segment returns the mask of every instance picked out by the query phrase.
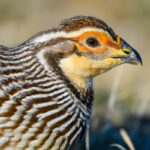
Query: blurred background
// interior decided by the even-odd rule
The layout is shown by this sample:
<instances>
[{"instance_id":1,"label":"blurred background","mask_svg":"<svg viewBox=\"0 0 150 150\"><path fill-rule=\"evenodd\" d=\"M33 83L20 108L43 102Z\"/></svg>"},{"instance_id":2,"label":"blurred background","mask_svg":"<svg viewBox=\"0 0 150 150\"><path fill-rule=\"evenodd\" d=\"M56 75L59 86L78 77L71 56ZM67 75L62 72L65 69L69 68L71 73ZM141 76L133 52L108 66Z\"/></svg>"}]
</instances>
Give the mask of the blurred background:
<instances>
[{"instance_id":1,"label":"blurred background","mask_svg":"<svg viewBox=\"0 0 150 150\"><path fill-rule=\"evenodd\" d=\"M114 31L128 42L136 49L139 51L143 59L143 66L124 65L117 68L96 78L95 81L95 98L92 118L90 138L90 150L97 150L101 149L103 150L112 149L111 144L116 143L121 145L130 150L120 134L120 128L124 128L127 132L136 150L150 150L150 65L150 0L81 0L28 0L24 1L18 0L0 0L0 44L12 47L21 43L39 31L54 27L56 25L63 19L77 15L88 15L95 16L103 20L114 29ZM84 142L82 143L79 149L85 150Z\"/></svg>"}]
</instances>

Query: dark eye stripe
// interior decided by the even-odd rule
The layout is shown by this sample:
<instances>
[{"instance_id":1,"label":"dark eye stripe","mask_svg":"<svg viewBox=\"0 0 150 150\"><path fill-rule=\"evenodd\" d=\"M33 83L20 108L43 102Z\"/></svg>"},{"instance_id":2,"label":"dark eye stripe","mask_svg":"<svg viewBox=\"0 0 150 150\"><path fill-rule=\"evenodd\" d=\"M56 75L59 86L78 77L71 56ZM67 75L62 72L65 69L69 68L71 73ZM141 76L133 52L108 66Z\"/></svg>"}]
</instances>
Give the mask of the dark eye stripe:
<instances>
[{"instance_id":1,"label":"dark eye stripe","mask_svg":"<svg viewBox=\"0 0 150 150\"><path fill-rule=\"evenodd\" d=\"M86 40L86 44L91 47L94 48L98 47L99 45L100 47L100 44L98 40L99 39L97 39L94 37L88 37Z\"/></svg>"}]
</instances>

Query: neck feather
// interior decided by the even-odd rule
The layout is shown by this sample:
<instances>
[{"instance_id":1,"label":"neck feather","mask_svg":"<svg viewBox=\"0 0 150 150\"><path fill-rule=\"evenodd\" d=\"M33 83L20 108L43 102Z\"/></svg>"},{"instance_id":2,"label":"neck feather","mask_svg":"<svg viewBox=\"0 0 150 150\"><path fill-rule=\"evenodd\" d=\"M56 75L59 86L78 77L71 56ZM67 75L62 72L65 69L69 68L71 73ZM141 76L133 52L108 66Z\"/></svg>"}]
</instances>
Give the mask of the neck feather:
<instances>
[{"instance_id":1,"label":"neck feather","mask_svg":"<svg viewBox=\"0 0 150 150\"><path fill-rule=\"evenodd\" d=\"M74 62L72 62L72 56L75 57L77 56L74 54L73 53L73 47L71 43L66 42L62 41L64 42L48 47L46 47L42 49L37 52L37 57L40 62L44 67L47 71L52 71L59 76L62 80L66 81L67 86L71 89L74 94L82 101L84 101L84 103L89 105L91 102L91 96L93 96L93 90L92 79L86 76L86 71L82 70L80 67L80 65L76 64L76 66Z\"/></svg>"},{"instance_id":2,"label":"neck feather","mask_svg":"<svg viewBox=\"0 0 150 150\"><path fill-rule=\"evenodd\" d=\"M79 67L76 63L76 66L72 60L72 58L68 57L69 58L65 58L60 61L59 67L62 69L64 73L73 84L74 86L75 84L76 88L84 89L88 89L89 85L89 78L88 78L85 76L84 75L82 71L84 70L81 70L77 67Z\"/></svg>"}]
</instances>

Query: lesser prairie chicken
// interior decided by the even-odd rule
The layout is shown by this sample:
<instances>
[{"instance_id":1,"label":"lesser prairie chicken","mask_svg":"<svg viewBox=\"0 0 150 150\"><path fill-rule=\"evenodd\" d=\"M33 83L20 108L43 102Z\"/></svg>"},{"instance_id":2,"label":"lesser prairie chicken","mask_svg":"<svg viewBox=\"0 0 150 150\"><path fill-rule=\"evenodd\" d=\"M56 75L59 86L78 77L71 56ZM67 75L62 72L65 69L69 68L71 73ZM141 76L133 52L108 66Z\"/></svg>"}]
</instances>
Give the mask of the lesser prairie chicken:
<instances>
[{"instance_id":1,"label":"lesser prairie chicken","mask_svg":"<svg viewBox=\"0 0 150 150\"><path fill-rule=\"evenodd\" d=\"M31 38L22 44L13 48L9 48L4 46L0 46L0 150L53 150L74 149L84 135L86 127L90 120L92 108L93 96L93 77L109 70L116 66L126 63L133 63L142 62L140 55L111 29L109 26L99 19L87 16L78 16L62 21L56 28L41 32Z\"/></svg>"}]
</instances>

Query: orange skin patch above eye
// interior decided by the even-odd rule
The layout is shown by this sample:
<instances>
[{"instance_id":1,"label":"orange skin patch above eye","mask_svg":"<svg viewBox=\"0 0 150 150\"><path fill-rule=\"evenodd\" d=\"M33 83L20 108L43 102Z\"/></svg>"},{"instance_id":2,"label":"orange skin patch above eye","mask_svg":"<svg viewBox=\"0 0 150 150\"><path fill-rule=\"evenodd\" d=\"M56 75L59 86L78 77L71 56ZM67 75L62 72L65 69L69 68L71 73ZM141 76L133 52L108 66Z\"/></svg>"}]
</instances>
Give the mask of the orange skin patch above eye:
<instances>
[{"instance_id":1,"label":"orange skin patch above eye","mask_svg":"<svg viewBox=\"0 0 150 150\"><path fill-rule=\"evenodd\" d=\"M103 32L89 31L91 32L85 32L79 36L77 37L73 37L72 39L77 42L76 46L77 46L79 51L82 52L86 52L96 54L100 54L105 52L110 48L118 49L119 51L120 47L120 38L118 35L117 42L115 41L113 41L113 39L109 37L109 35L107 33ZM93 48L87 45L86 43L86 39L90 37L93 37L97 39L99 41L100 45L100 46Z\"/></svg>"}]
</instances>

